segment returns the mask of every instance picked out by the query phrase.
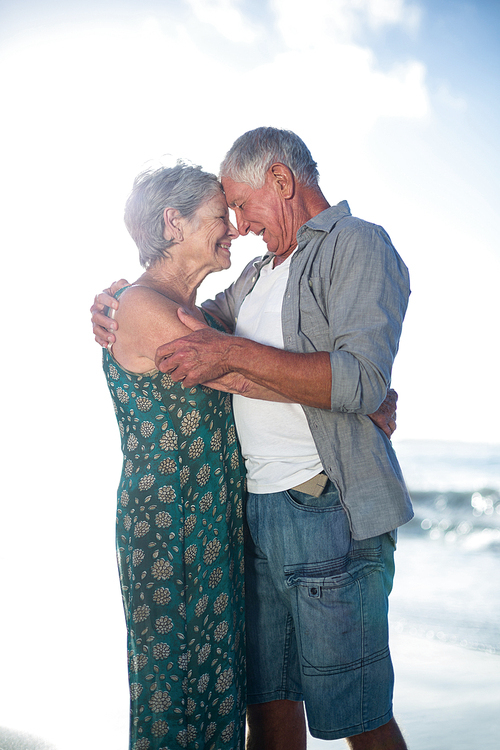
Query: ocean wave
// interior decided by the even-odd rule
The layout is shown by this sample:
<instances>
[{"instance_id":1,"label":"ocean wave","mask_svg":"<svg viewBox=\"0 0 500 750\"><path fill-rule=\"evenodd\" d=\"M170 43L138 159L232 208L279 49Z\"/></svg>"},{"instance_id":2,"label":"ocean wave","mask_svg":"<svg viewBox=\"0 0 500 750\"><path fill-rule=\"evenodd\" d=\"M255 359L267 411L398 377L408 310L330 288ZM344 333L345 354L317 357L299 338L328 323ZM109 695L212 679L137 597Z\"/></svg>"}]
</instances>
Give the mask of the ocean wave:
<instances>
[{"instance_id":1,"label":"ocean wave","mask_svg":"<svg viewBox=\"0 0 500 750\"><path fill-rule=\"evenodd\" d=\"M500 647L488 641L489 632L485 634L480 632L475 623L471 624L469 628L465 626L450 632L450 626L446 622L442 627L433 620L429 623L418 619L413 615L409 618L403 618L391 617L391 628L392 632L406 633L413 636L430 640L434 640L472 650L480 651L500 656Z\"/></svg>"},{"instance_id":2,"label":"ocean wave","mask_svg":"<svg viewBox=\"0 0 500 750\"><path fill-rule=\"evenodd\" d=\"M411 495L415 513L415 517L405 528L408 532L426 535L433 541L441 539L448 543L460 544L465 550L476 551L487 549L500 552L500 493L494 489L485 488L471 492L412 492Z\"/></svg>"},{"instance_id":3,"label":"ocean wave","mask_svg":"<svg viewBox=\"0 0 500 750\"><path fill-rule=\"evenodd\" d=\"M399 442L393 441L408 487L413 491L462 492L472 492L478 488L490 488L500 492L500 445L436 441L407 440Z\"/></svg>"}]
</instances>

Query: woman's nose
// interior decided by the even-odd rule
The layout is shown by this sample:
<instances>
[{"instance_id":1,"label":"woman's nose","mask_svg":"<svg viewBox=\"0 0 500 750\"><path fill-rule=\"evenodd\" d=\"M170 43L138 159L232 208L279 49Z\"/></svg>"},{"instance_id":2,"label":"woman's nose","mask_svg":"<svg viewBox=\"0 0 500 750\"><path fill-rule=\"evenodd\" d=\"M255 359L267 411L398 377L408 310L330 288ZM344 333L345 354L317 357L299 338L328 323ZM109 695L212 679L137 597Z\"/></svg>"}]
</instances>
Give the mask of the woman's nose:
<instances>
[{"instance_id":1,"label":"woman's nose","mask_svg":"<svg viewBox=\"0 0 500 750\"><path fill-rule=\"evenodd\" d=\"M236 238L240 235L238 230L230 220L228 224L229 229L228 234L231 238Z\"/></svg>"}]
</instances>

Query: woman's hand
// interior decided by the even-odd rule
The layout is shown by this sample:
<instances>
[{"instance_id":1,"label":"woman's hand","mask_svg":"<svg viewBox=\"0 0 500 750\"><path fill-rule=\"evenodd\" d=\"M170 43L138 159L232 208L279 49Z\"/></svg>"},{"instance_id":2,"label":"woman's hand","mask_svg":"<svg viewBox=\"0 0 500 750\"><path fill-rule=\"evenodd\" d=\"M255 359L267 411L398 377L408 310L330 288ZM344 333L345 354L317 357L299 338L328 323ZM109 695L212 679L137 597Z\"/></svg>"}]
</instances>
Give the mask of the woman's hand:
<instances>
[{"instance_id":1,"label":"woman's hand","mask_svg":"<svg viewBox=\"0 0 500 750\"><path fill-rule=\"evenodd\" d=\"M397 404L398 396L397 392L393 389L389 389L386 398L377 411L373 414L368 415L373 422L378 427L390 438L396 429Z\"/></svg>"},{"instance_id":2,"label":"woman's hand","mask_svg":"<svg viewBox=\"0 0 500 750\"><path fill-rule=\"evenodd\" d=\"M118 324L108 314L110 309L117 310L119 306L119 301L112 296L122 288L130 284L126 280L122 279L114 282L110 287L94 297L94 302L90 309L92 316L93 331L96 342L105 347L116 342L116 338L113 331L117 330Z\"/></svg>"}]
</instances>

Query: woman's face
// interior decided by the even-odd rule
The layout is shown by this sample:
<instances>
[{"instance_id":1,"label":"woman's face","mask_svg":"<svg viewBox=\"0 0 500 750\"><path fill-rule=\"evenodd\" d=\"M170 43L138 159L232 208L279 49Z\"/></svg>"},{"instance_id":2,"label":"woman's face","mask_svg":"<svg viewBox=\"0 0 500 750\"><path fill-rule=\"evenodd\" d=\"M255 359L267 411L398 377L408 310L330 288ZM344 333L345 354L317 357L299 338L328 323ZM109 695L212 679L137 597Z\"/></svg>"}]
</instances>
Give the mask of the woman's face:
<instances>
[{"instance_id":1,"label":"woman's face","mask_svg":"<svg viewBox=\"0 0 500 750\"><path fill-rule=\"evenodd\" d=\"M199 262L201 268L207 268L208 273L229 268L231 264L230 253L231 241L239 236L237 229L230 223L227 203L222 192L201 205L192 220L184 226L184 239L181 244L183 253L190 252L194 260Z\"/></svg>"}]
</instances>

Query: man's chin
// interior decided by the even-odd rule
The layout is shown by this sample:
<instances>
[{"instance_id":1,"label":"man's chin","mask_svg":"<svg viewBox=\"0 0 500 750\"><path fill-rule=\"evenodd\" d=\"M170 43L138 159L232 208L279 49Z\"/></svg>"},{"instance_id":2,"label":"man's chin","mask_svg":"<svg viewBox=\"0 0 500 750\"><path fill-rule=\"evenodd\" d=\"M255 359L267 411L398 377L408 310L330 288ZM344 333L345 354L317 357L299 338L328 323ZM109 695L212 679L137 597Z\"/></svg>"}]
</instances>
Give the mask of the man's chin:
<instances>
[{"instance_id":1,"label":"man's chin","mask_svg":"<svg viewBox=\"0 0 500 750\"><path fill-rule=\"evenodd\" d=\"M274 243L270 242L265 242L266 246L267 252L271 253L275 255L277 254L277 252L278 248L274 246Z\"/></svg>"}]
</instances>

